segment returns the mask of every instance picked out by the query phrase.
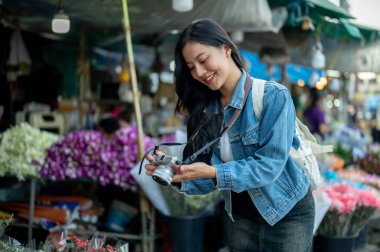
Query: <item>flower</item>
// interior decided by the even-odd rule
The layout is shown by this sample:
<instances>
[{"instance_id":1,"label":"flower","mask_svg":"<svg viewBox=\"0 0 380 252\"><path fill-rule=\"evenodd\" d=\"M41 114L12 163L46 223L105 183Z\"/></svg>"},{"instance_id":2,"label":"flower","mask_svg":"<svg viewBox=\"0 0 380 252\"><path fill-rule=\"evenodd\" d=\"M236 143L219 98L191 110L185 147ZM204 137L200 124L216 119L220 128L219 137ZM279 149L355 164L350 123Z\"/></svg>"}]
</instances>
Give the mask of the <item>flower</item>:
<instances>
[{"instance_id":1,"label":"flower","mask_svg":"<svg viewBox=\"0 0 380 252\"><path fill-rule=\"evenodd\" d=\"M380 204L379 200L372 192L365 190L355 189L355 190L357 197L357 203L356 208L352 216L351 221L348 232L349 235L353 235L358 234L375 212L376 210L380 208Z\"/></svg>"},{"instance_id":2,"label":"flower","mask_svg":"<svg viewBox=\"0 0 380 252\"><path fill-rule=\"evenodd\" d=\"M40 173L43 178L47 178L54 181L60 181L68 179L80 179L85 178L97 181L102 185L114 185L126 189L136 190L136 183L130 173L131 170L138 161L137 134L137 128L130 126L121 127L110 139L98 131L90 130L79 130L68 133L63 138L48 149L46 158L40 168ZM145 150L149 149L152 145L152 141L149 137L145 137Z\"/></svg>"},{"instance_id":3,"label":"flower","mask_svg":"<svg viewBox=\"0 0 380 252\"><path fill-rule=\"evenodd\" d=\"M357 189L345 184L338 184L330 186L324 187L323 190L332 201L328 211L322 221L318 231L319 234L331 236L340 236L338 237L357 235L380 206L380 201L371 191L362 189Z\"/></svg>"},{"instance_id":4,"label":"flower","mask_svg":"<svg viewBox=\"0 0 380 252\"><path fill-rule=\"evenodd\" d=\"M7 175L14 175L21 180L28 176L40 177L38 171L38 166L43 163L46 154L46 150L55 142L59 139L59 136L33 127L27 123L21 123L21 124L13 127L4 132L1 136L0 153L0 176Z\"/></svg>"},{"instance_id":5,"label":"flower","mask_svg":"<svg viewBox=\"0 0 380 252\"><path fill-rule=\"evenodd\" d=\"M79 238L75 235L71 235L70 234L68 238L64 238L63 232L59 238L55 240L50 237L39 247L42 247L37 251L53 252L89 252L87 251L96 252L128 252L128 243L124 241L113 237L101 236L96 232L90 241L86 239L84 240ZM9 243L0 240L0 250L10 252L25 252L33 250L37 250L21 245L18 241L10 237L9 239ZM5 229L9 225L13 218L8 219L0 220L0 236L4 233ZM112 243L113 245L109 244Z\"/></svg>"},{"instance_id":6,"label":"flower","mask_svg":"<svg viewBox=\"0 0 380 252\"><path fill-rule=\"evenodd\" d=\"M86 239L82 240L75 235L70 235L67 239L63 239L63 234L58 242L51 244L45 242L44 251L59 252L85 252L89 251L98 252L124 252L128 251L128 243L121 241L117 242L114 246L107 244L108 238L102 238L98 237L97 233L95 233L90 241Z\"/></svg>"}]
</instances>

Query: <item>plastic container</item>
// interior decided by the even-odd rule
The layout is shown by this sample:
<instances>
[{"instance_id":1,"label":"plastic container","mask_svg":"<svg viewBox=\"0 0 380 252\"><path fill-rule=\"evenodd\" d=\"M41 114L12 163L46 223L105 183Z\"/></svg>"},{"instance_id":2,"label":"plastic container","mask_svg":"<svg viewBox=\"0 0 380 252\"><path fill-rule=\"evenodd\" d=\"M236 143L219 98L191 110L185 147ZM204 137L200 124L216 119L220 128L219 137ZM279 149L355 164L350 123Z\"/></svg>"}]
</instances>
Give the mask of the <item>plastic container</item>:
<instances>
[{"instance_id":1,"label":"plastic container","mask_svg":"<svg viewBox=\"0 0 380 252\"><path fill-rule=\"evenodd\" d=\"M109 209L105 223L105 227L113 231L120 232L124 232L126 229L126 227L129 223L133 217L137 215L138 211L137 209L129 205L118 200L113 200L110 209Z\"/></svg>"}]
</instances>

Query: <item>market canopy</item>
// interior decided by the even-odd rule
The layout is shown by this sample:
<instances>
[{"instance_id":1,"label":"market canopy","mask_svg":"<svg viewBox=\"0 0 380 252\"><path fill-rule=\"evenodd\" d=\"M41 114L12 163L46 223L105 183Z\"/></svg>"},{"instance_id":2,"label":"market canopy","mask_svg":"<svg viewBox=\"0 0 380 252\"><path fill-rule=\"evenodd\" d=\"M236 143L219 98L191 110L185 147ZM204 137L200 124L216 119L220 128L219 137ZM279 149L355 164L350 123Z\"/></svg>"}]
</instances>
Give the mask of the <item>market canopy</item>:
<instances>
[{"instance_id":1,"label":"market canopy","mask_svg":"<svg viewBox=\"0 0 380 252\"><path fill-rule=\"evenodd\" d=\"M291 57L291 62L308 65L309 61L304 52L313 45L312 40L319 36L323 41L325 38L343 40L347 43L353 42L358 44L345 48L356 49L363 41L370 42L379 39L380 31L352 23L352 16L345 10L327 0L241 0L237 1L225 0L194 0L194 7L191 11L184 13L175 12L172 8L170 0L128 0L134 49L144 53L144 57L138 57L144 65L150 65L153 60L152 52L159 53L162 61L166 63L172 60L173 45L176 40L176 35L170 34L170 31L181 29L194 19L206 17L213 18L230 32L240 30L245 31L245 41L238 44L240 48L258 52L263 48L276 49L280 52L287 52ZM63 1L63 8L70 18L72 26L70 32L64 35L58 35L51 32L51 19L57 11L57 0L3 0L1 5L2 15L1 21L4 27L15 27L19 25L23 31L37 33L44 37L58 41L65 41L77 47L83 34L86 39L88 46L114 51L125 52L122 20L121 1L112 0L88 0L84 1L68 0ZM339 64L340 60L331 60L337 58L337 53L345 51L344 55L353 54L344 50L336 50L339 40L331 48L323 43L328 62L343 69L351 69L351 67L342 67L349 63ZM316 30L302 30L302 24L306 16L311 18ZM304 51L300 53L288 52L295 48ZM283 26L285 17L288 21ZM280 59L287 59L280 54ZM136 44L146 46L139 48Z\"/></svg>"},{"instance_id":2,"label":"market canopy","mask_svg":"<svg viewBox=\"0 0 380 252\"><path fill-rule=\"evenodd\" d=\"M317 15L322 16L327 16L335 18L354 18L347 11L333 3L328 0L268 0L268 3L272 9L273 8L284 6L288 6L288 8L302 9L310 12L308 13L315 16Z\"/></svg>"},{"instance_id":3,"label":"market canopy","mask_svg":"<svg viewBox=\"0 0 380 252\"><path fill-rule=\"evenodd\" d=\"M237 1L225 0L194 0L193 9L188 12L177 12L172 9L171 0L128 0L132 34L167 33L174 30L181 30L192 21L201 18L211 18L217 21L228 31L242 30L247 31L272 31L277 32L282 26L287 16L286 8L278 9L274 13L280 18L274 18L266 0L241 0ZM84 1L68 0L63 1L63 9L70 19L72 28L69 33L62 35L52 34L51 29L51 21L58 8L57 0L3 0L2 6L3 12L2 23L11 26L19 25L23 30L41 34L46 37L58 40L71 40L77 43L79 34L85 32L88 39L88 43L99 44L106 42L118 41L123 40L122 13L121 2L113 0L88 0Z\"/></svg>"}]
</instances>

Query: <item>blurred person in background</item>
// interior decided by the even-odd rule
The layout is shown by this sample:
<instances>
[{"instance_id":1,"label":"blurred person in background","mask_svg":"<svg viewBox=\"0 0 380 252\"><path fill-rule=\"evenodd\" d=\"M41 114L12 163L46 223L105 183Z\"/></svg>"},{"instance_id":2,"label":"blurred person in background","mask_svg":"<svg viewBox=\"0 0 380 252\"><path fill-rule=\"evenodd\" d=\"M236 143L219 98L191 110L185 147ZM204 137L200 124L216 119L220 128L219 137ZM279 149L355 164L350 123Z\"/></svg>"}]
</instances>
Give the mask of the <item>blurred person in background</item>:
<instances>
[{"instance_id":1,"label":"blurred person in background","mask_svg":"<svg viewBox=\"0 0 380 252\"><path fill-rule=\"evenodd\" d=\"M310 92L310 102L308 106L306 108L303 114L309 126L310 131L312 134L320 136L323 140L331 131L331 128L327 125L326 120L325 111L324 113L323 106L324 98L321 93L317 90L315 89L311 89Z\"/></svg>"}]
</instances>

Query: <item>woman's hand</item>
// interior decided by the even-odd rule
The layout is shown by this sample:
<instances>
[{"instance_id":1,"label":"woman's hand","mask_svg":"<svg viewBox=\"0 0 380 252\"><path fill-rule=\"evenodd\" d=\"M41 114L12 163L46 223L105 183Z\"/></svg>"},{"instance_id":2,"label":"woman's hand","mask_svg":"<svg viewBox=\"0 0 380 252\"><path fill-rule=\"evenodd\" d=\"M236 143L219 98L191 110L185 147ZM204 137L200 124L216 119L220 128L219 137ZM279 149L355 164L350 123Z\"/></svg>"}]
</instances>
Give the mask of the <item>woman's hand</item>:
<instances>
[{"instance_id":1,"label":"woman's hand","mask_svg":"<svg viewBox=\"0 0 380 252\"><path fill-rule=\"evenodd\" d=\"M179 168L179 172L175 172L177 173L173 176L173 182L179 182L198 179L199 178L215 178L216 176L216 168L213 166L207 165L206 163L200 162L190 164L186 165L180 165Z\"/></svg>"},{"instance_id":2,"label":"woman's hand","mask_svg":"<svg viewBox=\"0 0 380 252\"><path fill-rule=\"evenodd\" d=\"M146 158L149 162L150 163L146 164L145 165L146 174L149 176L153 176L151 175L155 172L154 171L157 167L157 165L152 163L151 163L154 159L152 155L148 154Z\"/></svg>"}]
</instances>

